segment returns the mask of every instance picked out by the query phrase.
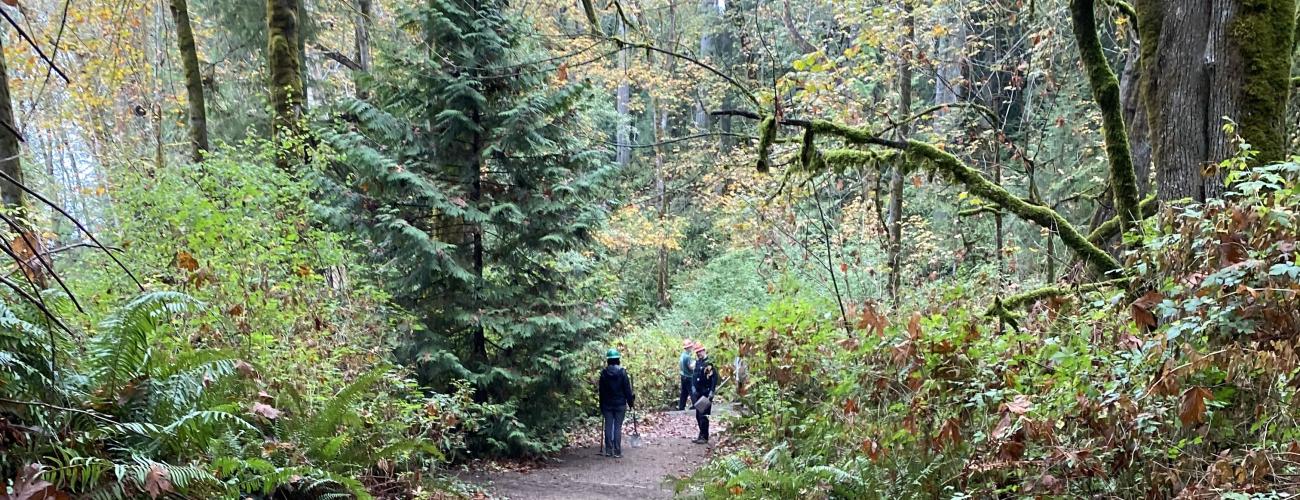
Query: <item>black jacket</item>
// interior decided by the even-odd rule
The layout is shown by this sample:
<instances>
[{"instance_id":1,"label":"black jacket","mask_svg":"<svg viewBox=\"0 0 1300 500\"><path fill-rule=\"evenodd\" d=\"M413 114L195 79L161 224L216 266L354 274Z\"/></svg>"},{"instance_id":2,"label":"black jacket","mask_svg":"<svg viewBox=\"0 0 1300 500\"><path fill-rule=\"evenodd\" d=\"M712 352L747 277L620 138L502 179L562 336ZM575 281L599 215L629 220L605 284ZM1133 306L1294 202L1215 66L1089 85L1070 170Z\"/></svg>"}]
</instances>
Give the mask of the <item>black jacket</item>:
<instances>
[{"instance_id":1,"label":"black jacket","mask_svg":"<svg viewBox=\"0 0 1300 500\"><path fill-rule=\"evenodd\" d=\"M624 368L618 365L609 365L602 370L599 381L599 400L601 409L619 409L632 406L635 398L629 376Z\"/></svg>"},{"instance_id":2,"label":"black jacket","mask_svg":"<svg viewBox=\"0 0 1300 500\"><path fill-rule=\"evenodd\" d=\"M701 360L697 360L693 380L694 389L697 396L713 398L718 381L718 376L716 370L711 362L706 358Z\"/></svg>"}]
</instances>

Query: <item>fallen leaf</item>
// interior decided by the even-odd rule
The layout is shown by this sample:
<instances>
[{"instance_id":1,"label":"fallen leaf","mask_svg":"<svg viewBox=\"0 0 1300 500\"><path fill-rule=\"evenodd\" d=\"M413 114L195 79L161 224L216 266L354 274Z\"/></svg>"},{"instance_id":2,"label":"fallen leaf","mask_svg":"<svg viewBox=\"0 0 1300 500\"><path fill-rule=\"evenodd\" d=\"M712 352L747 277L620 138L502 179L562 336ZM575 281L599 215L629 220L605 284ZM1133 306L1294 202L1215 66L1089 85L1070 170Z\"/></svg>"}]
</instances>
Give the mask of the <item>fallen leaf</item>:
<instances>
[{"instance_id":1,"label":"fallen leaf","mask_svg":"<svg viewBox=\"0 0 1300 500\"><path fill-rule=\"evenodd\" d=\"M1184 426L1189 426L1205 422L1206 407L1205 400L1213 400L1213 393L1208 388L1202 387L1190 387L1183 394L1179 412L1179 418Z\"/></svg>"},{"instance_id":2,"label":"fallen leaf","mask_svg":"<svg viewBox=\"0 0 1300 500\"><path fill-rule=\"evenodd\" d=\"M1156 319L1153 313L1151 312L1155 305L1160 303L1164 298L1159 292L1153 291L1149 291L1141 297L1134 301L1131 306L1131 312L1135 323L1145 329L1156 327Z\"/></svg>"},{"instance_id":3,"label":"fallen leaf","mask_svg":"<svg viewBox=\"0 0 1300 500\"><path fill-rule=\"evenodd\" d=\"M166 470L161 465L155 464L150 469L145 478L144 487L145 492L152 498L157 498L163 494L174 491Z\"/></svg>"},{"instance_id":4,"label":"fallen leaf","mask_svg":"<svg viewBox=\"0 0 1300 500\"><path fill-rule=\"evenodd\" d=\"M11 495L0 495L0 499L9 500L62 500L70 498L68 494L57 489L53 484L38 477L44 468L39 464L29 464L20 471L18 478L14 480Z\"/></svg>"},{"instance_id":5,"label":"fallen leaf","mask_svg":"<svg viewBox=\"0 0 1300 500\"><path fill-rule=\"evenodd\" d=\"M251 379L258 379L258 374L255 368L250 364L242 360L237 360L235 363L235 370L245 377Z\"/></svg>"},{"instance_id":6,"label":"fallen leaf","mask_svg":"<svg viewBox=\"0 0 1300 500\"><path fill-rule=\"evenodd\" d=\"M1032 403L1026 395L1018 395L1013 398L1012 402L1004 403L1004 408L1010 412L1019 415L1023 415L1029 412L1032 408Z\"/></svg>"},{"instance_id":7,"label":"fallen leaf","mask_svg":"<svg viewBox=\"0 0 1300 500\"><path fill-rule=\"evenodd\" d=\"M259 402L255 402L251 408L251 413L265 418L271 420L277 419L280 415L281 411L267 404Z\"/></svg>"},{"instance_id":8,"label":"fallen leaf","mask_svg":"<svg viewBox=\"0 0 1300 500\"><path fill-rule=\"evenodd\" d=\"M177 267L183 270L192 271L198 270L199 264L195 258L190 253L183 251L178 251L175 259Z\"/></svg>"}]
</instances>

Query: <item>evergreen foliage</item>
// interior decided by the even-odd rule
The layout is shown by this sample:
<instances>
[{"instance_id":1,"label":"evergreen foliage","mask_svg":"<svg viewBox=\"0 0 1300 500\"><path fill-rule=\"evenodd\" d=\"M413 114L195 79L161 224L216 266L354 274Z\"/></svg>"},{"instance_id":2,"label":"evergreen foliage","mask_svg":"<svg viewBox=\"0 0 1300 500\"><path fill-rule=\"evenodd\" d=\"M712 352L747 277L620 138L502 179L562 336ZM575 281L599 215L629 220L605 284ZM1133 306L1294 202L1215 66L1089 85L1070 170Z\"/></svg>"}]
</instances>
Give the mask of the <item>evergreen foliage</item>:
<instances>
[{"instance_id":1,"label":"evergreen foliage","mask_svg":"<svg viewBox=\"0 0 1300 500\"><path fill-rule=\"evenodd\" d=\"M421 318L424 325L400 349L401 358L416 365L423 381L441 390L457 379L471 380L481 401L507 404L500 416L487 423L471 445L490 453L537 454L557 449L561 430L577 410L569 401L580 386L580 349L601 335L611 313L579 286L592 264L586 248L606 212L597 201L607 169L607 158L594 145L585 113L590 107L588 85L554 81L531 60L542 58L523 26L503 16L500 2L433 1L402 13L403 26L423 38L381 52L371 101L346 102L340 111L347 117L318 135L340 155L320 180L331 205L324 211L332 221L355 232L385 270L388 285L397 302Z\"/></svg>"}]
</instances>

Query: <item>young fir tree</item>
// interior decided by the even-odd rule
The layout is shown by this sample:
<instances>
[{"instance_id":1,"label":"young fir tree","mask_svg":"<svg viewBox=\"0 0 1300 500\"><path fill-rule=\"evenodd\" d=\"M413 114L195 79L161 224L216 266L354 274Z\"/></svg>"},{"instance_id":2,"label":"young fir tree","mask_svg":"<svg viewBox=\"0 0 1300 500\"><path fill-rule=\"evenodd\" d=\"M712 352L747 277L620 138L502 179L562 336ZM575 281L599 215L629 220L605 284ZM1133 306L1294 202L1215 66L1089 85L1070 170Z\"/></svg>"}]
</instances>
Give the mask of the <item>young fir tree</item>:
<instances>
[{"instance_id":1,"label":"young fir tree","mask_svg":"<svg viewBox=\"0 0 1300 500\"><path fill-rule=\"evenodd\" d=\"M583 346L599 337L612 313L581 286L589 261L582 255L605 211L595 200L610 160L591 139L605 135L591 127L588 87L562 81L525 33L526 27L502 16L502 0L433 0L404 14L405 34L419 33L419 37L379 52L369 101L353 101L342 111L347 118L320 134L342 156L324 177L333 202L329 218L356 231L391 274L390 289L399 303L423 317L424 325L400 351L417 368L424 382L438 388L460 378L474 382L481 401L504 404L500 417L478 433L477 447L492 453L535 454L556 448L560 432L579 409L571 401L583 375L579 356Z\"/></svg>"}]
</instances>

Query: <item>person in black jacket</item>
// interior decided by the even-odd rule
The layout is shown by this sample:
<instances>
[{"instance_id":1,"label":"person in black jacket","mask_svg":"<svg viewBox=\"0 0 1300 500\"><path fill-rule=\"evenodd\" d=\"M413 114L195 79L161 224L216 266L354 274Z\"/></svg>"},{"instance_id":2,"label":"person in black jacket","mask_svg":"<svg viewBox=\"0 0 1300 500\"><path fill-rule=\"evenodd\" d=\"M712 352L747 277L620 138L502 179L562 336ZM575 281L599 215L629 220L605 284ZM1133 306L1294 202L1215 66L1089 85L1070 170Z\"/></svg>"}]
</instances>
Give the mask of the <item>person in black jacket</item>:
<instances>
[{"instance_id":1,"label":"person in black jacket","mask_svg":"<svg viewBox=\"0 0 1300 500\"><path fill-rule=\"evenodd\" d=\"M697 345L695 351L697 358L693 380L693 384L697 399L696 413L697 423L699 427L699 436L691 442L697 444L707 444L709 440L709 416L711 412L716 387L718 383L718 376L715 368L708 358L706 349L701 345ZM709 404L702 412L700 409L700 400L704 398L708 398Z\"/></svg>"},{"instance_id":2,"label":"person in black jacket","mask_svg":"<svg viewBox=\"0 0 1300 500\"><path fill-rule=\"evenodd\" d=\"M599 403L604 422L604 437L601 455L617 458L621 458L621 429L627 409L633 407L635 398L629 376L620 363L620 353L612 348L607 351L607 366L602 370L599 380Z\"/></svg>"}]
</instances>

